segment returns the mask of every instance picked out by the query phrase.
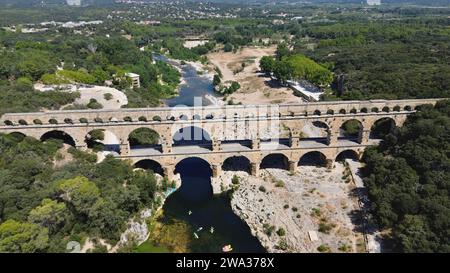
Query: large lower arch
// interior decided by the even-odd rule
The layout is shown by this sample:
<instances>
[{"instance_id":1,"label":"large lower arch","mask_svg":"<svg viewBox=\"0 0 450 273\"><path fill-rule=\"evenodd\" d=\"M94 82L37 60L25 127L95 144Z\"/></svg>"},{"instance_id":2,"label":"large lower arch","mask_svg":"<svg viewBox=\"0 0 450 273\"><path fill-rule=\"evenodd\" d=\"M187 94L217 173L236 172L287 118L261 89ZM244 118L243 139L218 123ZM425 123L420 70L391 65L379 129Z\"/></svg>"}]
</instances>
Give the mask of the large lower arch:
<instances>
[{"instance_id":1,"label":"large lower arch","mask_svg":"<svg viewBox=\"0 0 450 273\"><path fill-rule=\"evenodd\" d=\"M162 176L165 176L164 171L160 163L154 160L148 159L144 159L146 160L141 160L134 164L135 167L138 168L151 171Z\"/></svg>"},{"instance_id":2,"label":"large lower arch","mask_svg":"<svg viewBox=\"0 0 450 273\"><path fill-rule=\"evenodd\" d=\"M283 154L279 153L274 153L276 154L270 154L264 157L260 165L261 170L262 169L271 168L276 168L288 170L289 166L289 160L287 156Z\"/></svg>"},{"instance_id":3,"label":"large lower arch","mask_svg":"<svg viewBox=\"0 0 450 273\"><path fill-rule=\"evenodd\" d=\"M342 162L348 159L351 159L355 161L359 161L360 157L358 153L354 150L349 149L341 152L337 155L335 160L339 162Z\"/></svg>"},{"instance_id":4,"label":"large lower arch","mask_svg":"<svg viewBox=\"0 0 450 273\"><path fill-rule=\"evenodd\" d=\"M305 154L301 157L298 163L299 166L307 166L326 167L327 165L327 157L322 153L318 151L313 151Z\"/></svg>"},{"instance_id":5,"label":"large lower arch","mask_svg":"<svg viewBox=\"0 0 450 273\"><path fill-rule=\"evenodd\" d=\"M95 150L115 152L120 154L120 141L118 137L113 133L107 130L101 129L96 129L91 131L86 135L85 140L87 147Z\"/></svg>"},{"instance_id":6,"label":"large lower arch","mask_svg":"<svg viewBox=\"0 0 450 273\"><path fill-rule=\"evenodd\" d=\"M385 118L378 119L373 125L371 128L370 134L370 138L373 139L384 139L388 134L393 132L395 128L396 124L395 120L389 117L385 117Z\"/></svg>"},{"instance_id":7,"label":"large lower arch","mask_svg":"<svg viewBox=\"0 0 450 273\"><path fill-rule=\"evenodd\" d=\"M189 127L184 127L176 131L173 135L173 147L188 146L195 146L207 149L212 151L212 139L209 133L203 129L199 127L193 126L187 126Z\"/></svg>"},{"instance_id":8,"label":"large lower arch","mask_svg":"<svg viewBox=\"0 0 450 273\"><path fill-rule=\"evenodd\" d=\"M162 151L162 147L161 143L160 136L157 132L149 128L143 127L133 130L128 136L128 140L130 147L130 149L155 149L159 151Z\"/></svg>"},{"instance_id":9,"label":"large lower arch","mask_svg":"<svg viewBox=\"0 0 450 273\"><path fill-rule=\"evenodd\" d=\"M204 159L197 157L189 157L178 162L175 167L175 173L180 174L182 183L180 188L174 193L174 197L179 195L180 199L188 201L187 204L200 203L210 199L213 194L213 187L211 182L212 172L211 165ZM186 213L192 208L186 207Z\"/></svg>"},{"instance_id":10,"label":"large lower arch","mask_svg":"<svg viewBox=\"0 0 450 273\"><path fill-rule=\"evenodd\" d=\"M45 141L53 139L62 141L65 144L67 144L71 146L76 147L76 143L73 137L67 133L63 131L56 130L52 130L43 134L40 139L41 141L45 142Z\"/></svg>"},{"instance_id":11,"label":"large lower arch","mask_svg":"<svg viewBox=\"0 0 450 273\"><path fill-rule=\"evenodd\" d=\"M356 142L360 142L360 140L363 130L363 125L359 120L355 119L351 119L346 121L341 125L338 139L344 140L348 140Z\"/></svg>"},{"instance_id":12,"label":"large lower arch","mask_svg":"<svg viewBox=\"0 0 450 273\"><path fill-rule=\"evenodd\" d=\"M242 171L250 173L251 162L247 157L243 156L234 156L230 157L225 160L224 161L222 165L222 170L225 171Z\"/></svg>"}]
</instances>

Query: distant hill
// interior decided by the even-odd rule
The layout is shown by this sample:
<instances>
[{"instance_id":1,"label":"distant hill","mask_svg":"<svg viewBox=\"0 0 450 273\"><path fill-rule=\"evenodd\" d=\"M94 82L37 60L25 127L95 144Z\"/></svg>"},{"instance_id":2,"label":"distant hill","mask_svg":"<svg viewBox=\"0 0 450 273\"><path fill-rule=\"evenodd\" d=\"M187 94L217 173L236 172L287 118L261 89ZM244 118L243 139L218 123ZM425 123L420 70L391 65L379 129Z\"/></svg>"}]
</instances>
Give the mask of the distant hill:
<instances>
[{"instance_id":1,"label":"distant hill","mask_svg":"<svg viewBox=\"0 0 450 273\"><path fill-rule=\"evenodd\" d=\"M65 0L0 0L0 6L22 7L27 7L48 6L63 5L67 5L67 1ZM114 4L114 0L81 0L81 5L85 6L86 5L94 5L98 6Z\"/></svg>"}]
</instances>

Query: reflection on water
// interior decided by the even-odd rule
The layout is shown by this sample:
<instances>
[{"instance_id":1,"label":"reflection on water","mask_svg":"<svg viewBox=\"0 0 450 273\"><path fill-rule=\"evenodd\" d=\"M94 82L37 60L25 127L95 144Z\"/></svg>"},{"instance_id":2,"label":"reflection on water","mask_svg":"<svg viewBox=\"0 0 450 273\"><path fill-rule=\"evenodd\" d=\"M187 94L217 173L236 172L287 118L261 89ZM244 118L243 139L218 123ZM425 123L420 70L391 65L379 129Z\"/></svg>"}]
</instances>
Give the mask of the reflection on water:
<instances>
[{"instance_id":1,"label":"reflection on water","mask_svg":"<svg viewBox=\"0 0 450 273\"><path fill-rule=\"evenodd\" d=\"M258 240L252 235L248 226L236 215L232 211L229 198L227 194L217 195L213 195L210 177L211 173L209 165L199 159L186 159L178 165L177 170L181 175L182 179L182 187L170 196L169 196L163 208L164 212L164 217L163 222L169 223L174 220L186 222L189 225L192 238L190 241L188 248L191 252L221 252L223 246L230 244L233 248L233 252L257 253L265 251ZM199 238L195 238L194 231L198 237ZM214 230L211 234L211 226Z\"/></svg>"},{"instance_id":2,"label":"reflection on water","mask_svg":"<svg viewBox=\"0 0 450 273\"><path fill-rule=\"evenodd\" d=\"M181 65L169 59L163 55L159 54L153 54L153 58L156 60L161 60L181 69L181 74L185 81L185 84L181 85L179 89L179 95L174 98L166 100L165 102L169 107L178 106L176 105L194 106L194 97L202 97L202 105L210 105L211 102L203 97L208 94L215 95L214 88L211 80L198 74L194 66L188 64L184 65Z\"/></svg>"}]
</instances>

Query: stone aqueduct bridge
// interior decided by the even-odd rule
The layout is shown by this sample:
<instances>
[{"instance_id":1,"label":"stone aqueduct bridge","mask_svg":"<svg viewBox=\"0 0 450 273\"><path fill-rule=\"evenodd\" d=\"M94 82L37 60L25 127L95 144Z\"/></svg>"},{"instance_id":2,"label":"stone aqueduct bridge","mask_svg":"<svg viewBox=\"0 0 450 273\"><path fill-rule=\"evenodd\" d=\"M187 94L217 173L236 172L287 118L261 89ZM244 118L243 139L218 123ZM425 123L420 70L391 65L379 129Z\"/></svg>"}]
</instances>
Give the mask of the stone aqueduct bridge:
<instances>
[{"instance_id":1,"label":"stone aqueduct bridge","mask_svg":"<svg viewBox=\"0 0 450 273\"><path fill-rule=\"evenodd\" d=\"M262 161L267 156L273 154L283 155L290 170L295 170L303 155L313 152L320 152L328 164L332 163L341 152L350 151L360 156L365 148L374 142L369 137L372 126L379 120L389 118L399 127L405 122L407 116L415 111L420 104L436 104L437 99L426 100L387 100L327 102L277 105L184 107L162 108L105 110L52 111L33 113L24 113L4 114L0 119L0 133L19 133L41 139L48 132L58 132L71 137L76 148L87 149L86 138L92 130L103 130L114 134L117 138L120 149L118 157L137 163L143 160L151 160L158 163L169 178L174 174L176 165L184 159L191 157L197 157L205 160L211 165L214 177L219 174L225 160L231 157L242 156L246 157L250 163L250 174L257 175ZM142 127L151 129L159 134L159 146L143 149L130 149L129 136L132 131ZM184 146L177 144L173 137L180 129L197 127L210 136L210 140L201 144ZM360 124L359 136L355 139L342 138L341 125L350 120L357 120ZM302 130L309 124L320 124L324 131L323 136L310 139ZM275 146L265 142L269 139L275 142Z\"/></svg>"}]
</instances>

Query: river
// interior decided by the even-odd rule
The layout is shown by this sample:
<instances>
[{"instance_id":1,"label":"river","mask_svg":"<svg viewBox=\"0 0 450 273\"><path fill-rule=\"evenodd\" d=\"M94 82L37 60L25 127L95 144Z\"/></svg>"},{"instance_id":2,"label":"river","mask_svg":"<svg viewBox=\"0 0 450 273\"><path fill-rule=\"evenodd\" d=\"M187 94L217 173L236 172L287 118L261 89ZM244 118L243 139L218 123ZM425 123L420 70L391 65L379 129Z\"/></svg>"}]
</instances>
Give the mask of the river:
<instances>
[{"instance_id":1,"label":"river","mask_svg":"<svg viewBox=\"0 0 450 273\"><path fill-rule=\"evenodd\" d=\"M178 249L183 249L188 252L214 253L222 251L222 246L231 245L234 253L238 252L245 253L260 253L265 251L257 238L252 235L249 226L235 214L230 206L229 192L214 196L211 184L212 173L209 164L197 158L185 159L177 165L177 172L181 174L182 183L181 187L167 198L163 207L163 215L156 221L163 227L158 236L172 238L157 238L158 242L151 242L167 249L173 249L174 244L181 244ZM198 74L194 67L190 65L180 65L176 62L172 61L158 54L155 59L163 60L181 68L186 84L180 87L180 96L166 101L167 105L172 106L183 104L188 106L193 104L194 98L208 94L214 95L212 81ZM211 104L208 100L203 99L206 104Z\"/></svg>"},{"instance_id":2,"label":"river","mask_svg":"<svg viewBox=\"0 0 450 273\"><path fill-rule=\"evenodd\" d=\"M205 98L205 95L216 96L212 82L209 78L203 75L199 75L196 69L193 65L189 64L182 65L178 62L170 59L163 55L159 54L153 54L153 58L156 60L160 60L168 63L178 68L181 72L182 78L184 79L184 83L180 87L178 96L164 101L166 105L172 107L181 105L186 106L194 106L194 98L202 98L202 105L212 105L211 101Z\"/></svg>"}]
</instances>

